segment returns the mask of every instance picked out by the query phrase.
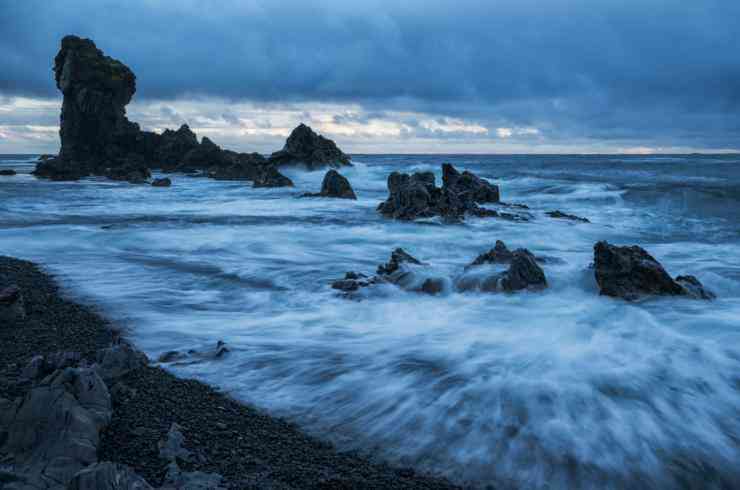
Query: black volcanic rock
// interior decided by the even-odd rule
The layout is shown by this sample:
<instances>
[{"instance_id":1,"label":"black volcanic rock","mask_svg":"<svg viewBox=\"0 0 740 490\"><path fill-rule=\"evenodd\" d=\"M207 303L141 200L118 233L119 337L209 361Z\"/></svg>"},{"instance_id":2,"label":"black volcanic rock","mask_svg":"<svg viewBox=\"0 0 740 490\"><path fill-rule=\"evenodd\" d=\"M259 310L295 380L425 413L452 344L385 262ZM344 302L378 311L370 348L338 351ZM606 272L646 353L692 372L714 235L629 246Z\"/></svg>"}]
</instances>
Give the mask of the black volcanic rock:
<instances>
[{"instance_id":1,"label":"black volcanic rock","mask_svg":"<svg viewBox=\"0 0 740 490\"><path fill-rule=\"evenodd\" d=\"M275 166L271 165L265 165L258 170L254 178L254 182L253 186L256 188L275 187L293 187L293 182L287 177L279 172Z\"/></svg>"},{"instance_id":2,"label":"black volcanic rock","mask_svg":"<svg viewBox=\"0 0 740 490\"><path fill-rule=\"evenodd\" d=\"M535 291L545 289L548 285L544 272L538 264L535 256L528 249L518 249L511 252L502 241L497 241L495 248L479 256L465 269L465 273L458 278L456 282L457 288L462 291L477 290L489 292L514 292L524 290ZM495 270L490 267L486 268L481 266L501 265L508 264L508 268L504 270Z\"/></svg>"},{"instance_id":3,"label":"black volcanic rock","mask_svg":"<svg viewBox=\"0 0 740 490\"><path fill-rule=\"evenodd\" d=\"M461 173L456 170L451 164L446 163L442 165L443 177L443 187L459 195L468 194L472 200L477 203L500 203L500 194L498 186L494 185L483 179L468 171Z\"/></svg>"},{"instance_id":4,"label":"black volcanic rock","mask_svg":"<svg viewBox=\"0 0 740 490\"><path fill-rule=\"evenodd\" d=\"M226 166L214 166L209 169L209 177L219 180L247 180L254 181L267 164L266 160L260 153L241 153L232 155L232 162Z\"/></svg>"},{"instance_id":5,"label":"black volcanic rock","mask_svg":"<svg viewBox=\"0 0 740 490\"><path fill-rule=\"evenodd\" d=\"M0 169L0 176L14 176L18 173L15 170L11 169Z\"/></svg>"},{"instance_id":6,"label":"black volcanic rock","mask_svg":"<svg viewBox=\"0 0 740 490\"><path fill-rule=\"evenodd\" d=\"M498 188L469 172L459 173L451 164L443 164L443 184L441 188L436 187L434 174L430 172L415 173L411 175L398 172L390 173L387 183L389 192L387 200L379 205L377 210L386 217L402 220L412 220L440 216L446 221L454 222L463 220L466 215L482 217L495 217L524 222L528 217L510 213L501 213L497 211L480 207L477 202L498 202L499 196Z\"/></svg>"},{"instance_id":7,"label":"black volcanic rock","mask_svg":"<svg viewBox=\"0 0 740 490\"><path fill-rule=\"evenodd\" d=\"M178 165L177 170L191 170L229 167L235 160L235 154L223 150L208 138L203 136L201 143L198 146L191 149L182 157L180 165Z\"/></svg>"},{"instance_id":8,"label":"black volcanic rock","mask_svg":"<svg viewBox=\"0 0 740 490\"><path fill-rule=\"evenodd\" d=\"M493 249L489 250L489 251L479 255L468 267L472 267L485 264L496 264L509 263L513 260L514 256L513 252L509 250L505 243L500 240L497 240Z\"/></svg>"},{"instance_id":9,"label":"black volcanic rock","mask_svg":"<svg viewBox=\"0 0 740 490\"><path fill-rule=\"evenodd\" d=\"M340 174L336 170L332 169L326 173L322 182L322 187L320 193L307 193L302 196L305 197L325 197L349 199L356 200L357 198L355 193L348 179Z\"/></svg>"},{"instance_id":10,"label":"black volcanic rock","mask_svg":"<svg viewBox=\"0 0 740 490\"><path fill-rule=\"evenodd\" d=\"M555 210L553 211L549 211L545 213L550 217L558 219L563 219L580 222L585 223L590 223L589 219L585 218L563 212L559 210Z\"/></svg>"},{"instance_id":11,"label":"black volcanic rock","mask_svg":"<svg viewBox=\"0 0 740 490\"><path fill-rule=\"evenodd\" d=\"M151 184L154 187L170 187L172 183L170 178L157 178L152 181Z\"/></svg>"},{"instance_id":12,"label":"black volcanic rock","mask_svg":"<svg viewBox=\"0 0 740 490\"><path fill-rule=\"evenodd\" d=\"M703 285L694 276L680 276L675 280L667 273L661 264L642 248L638 246L614 246L603 240L594 245L594 262L595 276L602 295L617 297L632 301L648 295L687 296L700 299L710 299L714 297L712 293L704 289Z\"/></svg>"},{"instance_id":13,"label":"black volcanic rock","mask_svg":"<svg viewBox=\"0 0 740 490\"><path fill-rule=\"evenodd\" d=\"M286 165L304 164L311 170L326 166L337 167L350 165L350 157L342 152L333 141L316 133L309 127L302 123L293 130L287 140L283 149L272 154L269 162L277 166Z\"/></svg>"},{"instance_id":14,"label":"black volcanic rock","mask_svg":"<svg viewBox=\"0 0 740 490\"><path fill-rule=\"evenodd\" d=\"M187 124L183 124L179 129L175 131L167 129L161 135L159 144L154 153L154 157L158 165L164 170L173 170L181 164L186 154L199 146L196 135L192 131Z\"/></svg>"}]
</instances>

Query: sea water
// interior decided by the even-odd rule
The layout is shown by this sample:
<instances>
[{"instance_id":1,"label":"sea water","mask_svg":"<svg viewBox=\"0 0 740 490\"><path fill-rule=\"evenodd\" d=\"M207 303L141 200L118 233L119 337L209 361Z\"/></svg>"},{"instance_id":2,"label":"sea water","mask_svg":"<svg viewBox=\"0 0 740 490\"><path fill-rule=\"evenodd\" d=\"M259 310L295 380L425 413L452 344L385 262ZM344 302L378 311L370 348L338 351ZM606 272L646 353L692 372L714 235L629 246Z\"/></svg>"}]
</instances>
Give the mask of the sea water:
<instances>
[{"instance_id":1,"label":"sea water","mask_svg":"<svg viewBox=\"0 0 740 490\"><path fill-rule=\"evenodd\" d=\"M578 488L732 487L740 485L740 156L529 156L357 155L343 173L353 184L359 200L297 198L302 192L318 192L324 172L287 171L296 188L255 189L248 183L172 175L172 188L161 188L95 179L72 182L47 182L30 176L35 156L0 156L0 166L18 169L20 175L0 178L0 253L40 262L60 279L69 295L101 306L153 360L166 351L207 351L222 339L230 350L226 356L166 365L177 375L198 378L264 410L296 422L307 431L338 446L447 477L472 486ZM349 270L372 274L397 246L428 264L435 274L451 278L498 241L550 258L543 266L550 287L544 291L501 294L447 291L435 297L381 287L358 301L342 298L329 284ZM531 222L470 218L460 224L395 222L381 217L374 208L387 197L386 178L391 171L434 171L440 183L440 164L447 161L500 185L503 201L528 204ZM643 246L673 275L694 274L718 296L711 302L677 298L654 298L634 303L600 296L590 266L596 241ZM544 215L554 209L588 218L592 223L577 223Z\"/></svg>"}]
</instances>

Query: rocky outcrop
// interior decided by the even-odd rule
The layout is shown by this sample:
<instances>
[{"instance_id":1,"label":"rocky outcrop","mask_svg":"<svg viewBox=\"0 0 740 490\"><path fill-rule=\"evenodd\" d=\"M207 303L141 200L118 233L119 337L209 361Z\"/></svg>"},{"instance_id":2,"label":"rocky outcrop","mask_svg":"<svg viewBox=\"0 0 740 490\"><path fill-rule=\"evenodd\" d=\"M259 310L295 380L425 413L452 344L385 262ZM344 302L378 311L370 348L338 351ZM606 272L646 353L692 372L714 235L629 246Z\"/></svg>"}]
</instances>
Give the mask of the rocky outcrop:
<instances>
[{"instance_id":1,"label":"rocky outcrop","mask_svg":"<svg viewBox=\"0 0 740 490\"><path fill-rule=\"evenodd\" d=\"M321 192L317 193L306 193L301 197L323 197L349 199L356 200L357 198L355 193L348 179L332 169L326 173L322 182Z\"/></svg>"},{"instance_id":2,"label":"rocky outcrop","mask_svg":"<svg viewBox=\"0 0 740 490\"><path fill-rule=\"evenodd\" d=\"M596 281L599 287L601 295L616 297L631 301L650 295L684 296L701 299L710 299L715 296L709 291L693 276L679 276L674 280L665 270L661 264L642 248L638 246L618 246L612 245L605 241L600 241L594 245L594 268Z\"/></svg>"},{"instance_id":3,"label":"rocky outcrop","mask_svg":"<svg viewBox=\"0 0 740 490\"><path fill-rule=\"evenodd\" d=\"M140 476L135 473L132 469L125 465L107 462L93 464L78 472L72 479L67 487L67 490L152 490L152 487Z\"/></svg>"},{"instance_id":4,"label":"rocky outcrop","mask_svg":"<svg viewBox=\"0 0 740 490\"><path fill-rule=\"evenodd\" d=\"M553 218L560 219L564 219L579 222L586 223L590 223L589 219L585 218L563 212L559 210L555 210L546 212L546 215Z\"/></svg>"},{"instance_id":5,"label":"rocky outcrop","mask_svg":"<svg viewBox=\"0 0 740 490\"><path fill-rule=\"evenodd\" d=\"M526 216L516 214L499 212L495 210L480 207L477 203L499 203L499 191L497 187L481 179L469 172L459 173L451 164L443 164L443 184L440 189L436 186L434 173L430 172L415 173L411 175L398 172L390 174L387 182L389 193L388 199L377 207L378 211L386 217L402 220L412 220L440 216L446 221L461 221L467 215L482 217L495 217L512 220L527 220Z\"/></svg>"},{"instance_id":6,"label":"rocky outcrop","mask_svg":"<svg viewBox=\"0 0 740 490\"><path fill-rule=\"evenodd\" d=\"M443 178L443 188L454 193L464 199L469 199L476 203L500 203L500 197L499 187L490 183L468 171L460 173L449 163L442 164Z\"/></svg>"},{"instance_id":7,"label":"rocky outcrop","mask_svg":"<svg viewBox=\"0 0 740 490\"><path fill-rule=\"evenodd\" d=\"M266 165L257 169L256 174L254 178L253 185L255 188L278 187L293 187L293 182L286 176L280 173L274 165Z\"/></svg>"},{"instance_id":8,"label":"rocky outcrop","mask_svg":"<svg viewBox=\"0 0 740 490\"><path fill-rule=\"evenodd\" d=\"M283 149L272 154L269 162L277 166L302 164L306 165L308 169L312 170L326 166L335 167L350 165L350 157L341 151L333 141L314 132L310 127L302 123L292 131L287 140Z\"/></svg>"},{"instance_id":9,"label":"rocky outcrop","mask_svg":"<svg viewBox=\"0 0 740 490\"><path fill-rule=\"evenodd\" d=\"M174 489L222 489L223 477L218 474L197 471L191 472L182 470L177 462L192 462L196 460L196 456L191 451L184 447L185 439L182 427L174 422L170 427L167 434L158 444L160 458L168 462L166 475L161 490Z\"/></svg>"},{"instance_id":10,"label":"rocky outcrop","mask_svg":"<svg viewBox=\"0 0 740 490\"><path fill-rule=\"evenodd\" d=\"M511 252L502 241L497 241L495 247L489 251L480 255L466 268L464 273L456 280L456 287L462 291L476 290L488 292L514 292L524 290L536 291L546 288L548 284L543 270L538 264L535 256L528 249L518 249ZM508 269L502 270L490 266L500 266L508 264Z\"/></svg>"},{"instance_id":11,"label":"rocky outcrop","mask_svg":"<svg viewBox=\"0 0 740 490\"><path fill-rule=\"evenodd\" d=\"M262 169L266 166L267 162L265 158L259 153L241 153L234 155L232 162L224 166L214 166L209 169L209 177L219 180L245 180L252 181L256 180Z\"/></svg>"}]
</instances>

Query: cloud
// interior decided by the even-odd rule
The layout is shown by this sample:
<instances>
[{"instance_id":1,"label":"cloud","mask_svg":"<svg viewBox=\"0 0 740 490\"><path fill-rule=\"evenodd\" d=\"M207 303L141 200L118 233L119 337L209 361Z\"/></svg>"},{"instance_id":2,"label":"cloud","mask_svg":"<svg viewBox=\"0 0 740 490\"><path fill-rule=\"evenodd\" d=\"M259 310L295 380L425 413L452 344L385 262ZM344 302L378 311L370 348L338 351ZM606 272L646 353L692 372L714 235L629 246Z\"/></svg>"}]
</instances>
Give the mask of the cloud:
<instances>
[{"instance_id":1,"label":"cloud","mask_svg":"<svg viewBox=\"0 0 740 490\"><path fill-rule=\"evenodd\" d=\"M49 70L61 36L70 32L93 38L101 49L131 66L138 78L137 103L156 105L184 99L211 98L263 106L325 104L362 109L333 113L336 125L357 124L384 126L387 114L395 114L403 130L471 140L470 130L447 131L431 126L417 130L416 115L448 118L490 130L490 138L510 140L496 128L536 128L538 133L529 135L530 143L561 145L584 141L614 147L736 148L740 125L740 30L736 27L740 6L736 0L710 0L688 3L681 0L550 0L452 1L407 0L284 2L224 0L215 8L194 0L169 3L151 1L73 0L58 2L27 0L0 4L0 94L38 98L59 97ZM222 108L219 113L197 116L204 127L218 120L238 127L245 120ZM177 124L177 115L162 114L159 123ZM265 118L260 124L274 124Z\"/></svg>"}]
</instances>

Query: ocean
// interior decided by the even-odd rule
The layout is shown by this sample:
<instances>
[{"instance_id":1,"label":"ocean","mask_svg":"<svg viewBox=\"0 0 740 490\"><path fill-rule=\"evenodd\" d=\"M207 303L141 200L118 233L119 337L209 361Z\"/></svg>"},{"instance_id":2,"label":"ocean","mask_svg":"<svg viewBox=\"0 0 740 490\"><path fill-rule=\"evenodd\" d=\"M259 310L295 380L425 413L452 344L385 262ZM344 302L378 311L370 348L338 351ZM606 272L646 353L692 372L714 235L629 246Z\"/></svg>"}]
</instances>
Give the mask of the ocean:
<instances>
[{"instance_id":1,"label":"ocean","mask_svg":"<svg viewBox=\"0 0 740 490\"><path fill-rule=\"evenodd\" d=\"M167 351L211 350L220 339L230 352L219 358L191 356L188 361L166 365L175 374L201 379L261 409L286 418L338 447L409 465L471 486L575 488L733 488L740 482L740 156L655 156L355 155L354 167L341 170L358 194L358 201L297 198L302 192L318 192L324 172L286 171L296 188L253 189L249 183L171 175L173 186L165 189L98 179L53 183L32 178L35 155L1 155L0 168L15 168L19 175L0 178L0 254L37 261L58 277L70 296L99 306L109 317L125 327L137 346L154 359ZM372 274L397 246L430 265L435 274L452 279L479 254L491 248L497 239L550 259L543 266L550 287L544 291L507 294L456 292L452 287L435 297L380 286L360 300L343 299L329 284L349 270ZM443 161L500 184L503 201L528 204L533 219L527 223L475 217L451 226L433 219L414 223L385 220L374 208L387 197L386 178L391 171L435 171L439 185ZM693 274L718 296L714 301L654 297L634 303L600 296L592 273L593 245L600 240L644 247L673 275ZM549 218L544 212L556 209L590 219L590 224Z\"/></svg>"}]
</instances>

